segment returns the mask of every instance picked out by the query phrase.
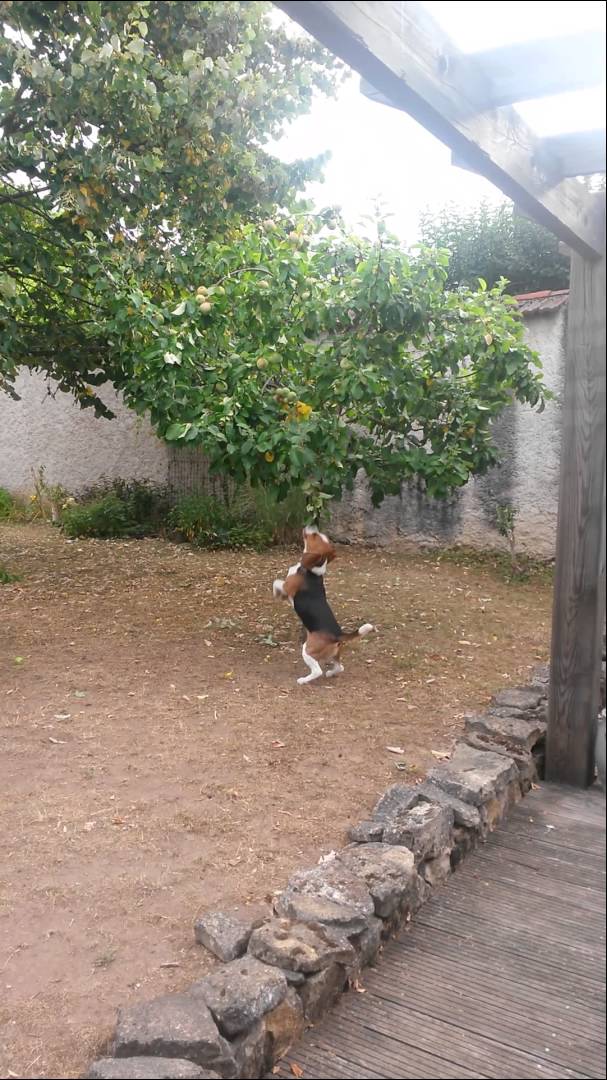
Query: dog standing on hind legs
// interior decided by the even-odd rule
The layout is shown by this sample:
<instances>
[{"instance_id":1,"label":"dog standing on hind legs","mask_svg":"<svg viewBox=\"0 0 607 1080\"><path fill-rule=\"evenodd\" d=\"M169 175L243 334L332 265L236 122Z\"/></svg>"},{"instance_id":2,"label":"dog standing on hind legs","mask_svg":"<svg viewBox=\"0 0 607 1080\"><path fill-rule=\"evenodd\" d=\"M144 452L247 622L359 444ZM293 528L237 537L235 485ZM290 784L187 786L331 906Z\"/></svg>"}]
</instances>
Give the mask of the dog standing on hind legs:
<instances>
[{"instance_id":1,"label":"dog standing on hind legs","mask_svg":"<svg viewBox=\"0 0 607 1080\"><path fill-rule=\"evenodd\" d=\"M309 675L298 678L297 683L301 685L314 681L324 675L328 678L341 674L344 668L341 662L341 652L344 644L357 640L377 630L373 624L365 623L357 631L345 632L338 623L327 601L324 580L328 564L335 558L335 550L328 537L312 525L303 529L304 552L299 563L291 567L285 580L276 579L273 584L274 598L288 599L306 629L306 638L302 650L302 657L309 670Z\"/></svg>"}]
</instances>

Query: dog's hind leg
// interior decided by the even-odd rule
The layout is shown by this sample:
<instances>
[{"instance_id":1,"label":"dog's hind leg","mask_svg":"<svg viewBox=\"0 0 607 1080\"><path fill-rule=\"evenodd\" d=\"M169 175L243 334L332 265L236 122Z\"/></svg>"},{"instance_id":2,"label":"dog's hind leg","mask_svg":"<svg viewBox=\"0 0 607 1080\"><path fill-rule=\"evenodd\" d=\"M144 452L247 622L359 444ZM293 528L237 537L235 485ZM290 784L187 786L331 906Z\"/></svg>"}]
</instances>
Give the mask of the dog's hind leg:
<instances>
[{"instance_id":1,"label":"dog's hind leg","mask_svg":"<svg viewBox=\"0 0 607 1080\"><path fill-rule=\"evenodd\" d=\"M336 659L328 669L326 670L325 675L328 678L334 677L340 674L345 670L343 665Z\"/></svg>"},{"instance_id":2,"label":"dog's hind leg","mask_svg":"<svg viewBox=\"0 0 607 1080\"><path fill-rule=\"evenodd\" d=\"M309 654L305 643L302 649L302 656L304 661L310 670L310 674L297 679L298 685L303 685L322 677L323 673L322 667L314 657Z\"/></svg>"}]
</instances>

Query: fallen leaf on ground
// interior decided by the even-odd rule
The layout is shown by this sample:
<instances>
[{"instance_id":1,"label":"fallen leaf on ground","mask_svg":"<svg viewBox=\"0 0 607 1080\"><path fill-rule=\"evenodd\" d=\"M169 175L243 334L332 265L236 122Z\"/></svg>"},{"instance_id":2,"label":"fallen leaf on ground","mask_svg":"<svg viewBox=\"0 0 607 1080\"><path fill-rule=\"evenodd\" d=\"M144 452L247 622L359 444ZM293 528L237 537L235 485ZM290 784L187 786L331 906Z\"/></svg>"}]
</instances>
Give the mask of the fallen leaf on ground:
<instances>
[{"instance_id":1,"label":"fallen leaf on ground","mask_svg":"<svg viewBox=\"0 0 607 1080\"><path fill-rule=\"evenodd\" d=\"M431 752L432 756L439 760L444 760L449 759L451 755L449 751L440 751L432 750Z\"/></svg>"},{"instance_id":2,"label":"fallen leaf on ground","mask_svg":"<svg viewBox=\"0 0 607 1080\"><path fill-rule=\"evenodd\" d=\"M304 1070L300 1066L295 1063L291 1063L291 1071L294 1076L301 1079L304 1075Z\"/></svg>"}]
</instances>

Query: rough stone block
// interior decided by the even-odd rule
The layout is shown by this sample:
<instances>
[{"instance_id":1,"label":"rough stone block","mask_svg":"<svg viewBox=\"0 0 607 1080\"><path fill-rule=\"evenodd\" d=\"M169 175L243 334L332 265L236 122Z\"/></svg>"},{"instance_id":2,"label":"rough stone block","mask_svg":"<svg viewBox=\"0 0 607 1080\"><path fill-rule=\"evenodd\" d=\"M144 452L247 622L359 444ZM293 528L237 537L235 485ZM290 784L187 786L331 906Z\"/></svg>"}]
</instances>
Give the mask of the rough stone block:
<instances>
[{"instance_id":1,"label":"rough stone block","mask_svg":"<svg viewBox=\"0 0 607 1080\"><path fill-rule=\"evenodd\" d=\"M450 857L451 863L451 869L455 870L460 863L471 850L475 848L480 828L480 823L479 828L474 830L467 829L463 827L455 827L453 836L454 842ZM480 822L480 813L479 815L479 824Z\"/></svg>"},{"instance_id":2,"label":"rough stone block","mask_svg":"<svg viewBox=\"0 0 607 1080\"><path fill-rule=\"evenodd\" d=\"M235 1038L231 1045L237 1065L239 1080L257 1080L264 1076L270 1064L268 1057L268 1039L263 1021L258 1021L249 1031Z\"/></svg>"},{"instance_id":3,"label":"rough stone block","mask_svg":"<svg viewBox=\"0 0 607 1080\"><path fill-rule=\"evenodd\" d=\"M369 927L361 934L352 939L352 943L356 951L357 957L357 962L355 966L358 970L362 969L374 963L377 957L381 947L383 924L382 920L378 918L373 918L370 923Z\"/></svg>"},{"instance_id":4,"label":"rough stone block","mask_svg":"<svg viewBox=\"0 0 607 1080\"><path fill-rule=\"evenodd\" d=\"M404 923L410 921L411 916L415 914L431 896L431 888L420 873L416 873L412 886L410 897L406 903L388 919L383 920L382 938L388 938L400 932Z\"/></svg>"},{"instance_id":5,"label":"rough stone block","mask_svg":"<svg viewBox=\"0 0 607 1080\"><path fill-rule=\"evenodd\" d=\"M304 1027L304 1016L303 1005L300 997L296 991L290 989L284 1001L275 1009L266 1015L263 1021L268 1038L268 1052L267 1069L286 1054L291 1046L296 1043L303 1033Z\"/></svg>"},{"instance_id":6,"label":"rough stone block","mask_svg":"<svg viewBox=\"0 0 607 1080\"><path fill-rule=\"evenodd\" d=\"M398 815L385 826L384 837L385 843L405 846L413 852L416 862L436 857L451 847L451 832L454 820L453 811L436 803L420 802L405 812Z\"/></svg>"},{"instance_id":7,"label":"rough stone block","mask_svg":"<svg viewBox=\"0 0 607 1080\"><path fill-rule=\"evenodd\" d=\"M401 783L395 783L388 788L378 801L374 809L372 816L374 820L391 820L394 815L408 810L419 801L418 788Z\"/></svg>"},{"instance_id":8,"label":"rough stone block","mask_svg":"<svg viewBox=\"0 0 607 1080\"><path fill-rule=\"evenodd\" d=\"M444 883L451 871L451 853L450 849L435 857L423 862L420 868L420 873L429 886L434 887Z\"/></svg>"},{"instance_id":9,"label":"rough stone block","mask_svg":"<svg viewBox=\"0 0 607 1080\"><path fill-rule=\"evenodd\" d=\"M289 986L292 987L298 987L305 982L305 975L300 972L294 972L283 968L285 977Z\"/></svg>"},{"instance_id":10,"label":"rough stone block","mask_svg":"<svg viewBox=\"0 0 607 1080\"><path fill-rule=\"evenodd\" d=\"M465 827L469 829L478 829L480 825L480 814L476 808L444 790L435 783L429 781L425 781L417 787L422 800L449 808L453 811L455 825Z\"/></svg>"},{"instance_id":11,"label":"rough stone block","mask_svg":"<svg viewBox=\"0 0 607 1080\"><path fill-rule=\"evenodd\" d=\"M224 962L228 962L241 956L245 953L253 929L263 921L261 917L251 917L248 921L229 912L213 911L202 914L195 922L195 937L197 942L205 947L214 955Z\"/></svg>"},{"instance_id":12,"label":"rough stone block","mask_svg":"<svg viewBox=\"0 0 607 1080\"><path fill-rule=\"evenodd\" d=\"M510 802L510 798L509 785L492 798L487 800L482 807L481 814L483 821L483 830L485 834L494 830L504 817Z\"/></svg>"},{"instance_id":13,"label":"rough stone block","mask_svg":"<svg viewBox=\"0 0 607 1080\"><path fill-rule=\"evenodd\" d=\"M529 689L536 690L544 697L547 695L550 677L550 666L548 662L537 666L533 670L531 676L531 681Z\"/></svg>"},{"instance_id":14,"label":"rough stone block","mask_svg":"<svg viewBox=\"0 0 607 1080\"><path fill-rule=\"evenodd\" d=\"M374 905L368 890L361 880L336 859L310 870L297 873L292 877L283 893L276 899L275 908L277 915L299 922L322 925L339 930L348 936L364 931L374 911Z\"/></svg>"},{"instance_id":15,"label":"rough stone block","mask_svg":"<svg viewBox=\"0 0 607 1080\"><path fill-rule=\"evenodd\" d=\"M478 749L460 743L456 747L450 761L442 763L431 770L428 775L429 780L463 801L479 807L506 787L509 782L517 776L516 764L506 755Z\"/></svg>"},{"instance_id":16,"label":"rough stone block","mask_svg":"<svg viewBox=\"0 0 607 1080\"><path fill-rule=\"evenodd\" d=\"M410 907L405 914L415 914L429 898L431 894L429 886L422 876L418 873L415 879L411 903Z\"/></svg>"},{"instance_id":17,"label":"rough stone block","mask_svg":"<svg viewBox=\"0 0 607 1080\"><path fill-rule=\"evenodd\" d=\"M205 1002L223 1035L232 1038L252 1028L254 1024L283 1001L287 993L287 983L283 973L278 969L262 963L249 955L224 965L202 980L193 985L191 992Z\"/></svg>"},{"instance_id":18,"label":"rough stone block","mask_svg":"<svg viewBox=\"0 0 607 1080\"><path fill-rule=\"evenodd\" d=\"M534 753L506 747L494 741L482 737L472 732L468 732L459 742L465 745L479 749L485 752L497 753L514 762L516 766L520 789L520 793L526 793L537 780L538 776L536 759Z\"/></svg>"},{"instance_id":19,"label":"rough stone block","mask_svg":"<svg viewBox=\"0 0 607 1080\"><path fill-rule=\"evenodd\" d=\"M138 1056L129 1058L102 1058L93 1063L81 1080L219 1080L219 1074L204 1069L192 1062L184 1059Z\"/></svg>"},{"instance_id":20,"label":"rough stone block","mask_svg":"<svg viewBox=\"0 0 607 1080\"><path fill-rule=\"evenodd\" d=\"M381 842L384 828L384 823L380 820L364 820L352 826L348 830L348 837L351 842L363 844L375 842Z\"/></svg>"},{"instance_id":21,"label":"rough stone block","mask_svg":"<svg viewBox=\"0 0 607 1080\"><path fill-rule=\"evenodd\" d=\"M491 703L493 706L517 710L524 715L533 715L544 703L544 696L541 691L523 687L507 688L501 691L493 697Z\"/></svg>"},{"instance_id":22,"label":"rough stone block","mask_svg":"<svg viewBox=\"0 0 607 1080\"><path fill-rule=\"evenodd\" d=\"M347 848L337 853L337 859L358 877L363 879L374 903L375 914L382 918L387 918L405 902L410 892L415 874L414 858L411 852L405 848L398 848L382 843L372 843L364 845Z\"/></svg>"},{"instance_id":23,"label":"rough stone block","mask_svg":"<svg viewBox=\"0 0 607 1080\"><path fill-rule=\"evenodd\" d=\"M467 716L465 722L465 731L473 733L503 746L507 749L520 750L530 752L546 733L546 723L537 719L529 720L512 716L493 716L485 714Z\"/></svg>"},{"instance_id":24,"label":"rough stone block","mask_svg":"<svg viewBox=\"0 0 607 1080\"><path fill-rule=\"evenodd\" d=\"M348 964L354 961L354 950L345 937L337 938L320 925L314 928L305 924L291 922L287 920L275 919L254 931L249 942L249 950L250 954L267 964L298 973L309 974L319 971L335 962Z\"/></svg>"},{"instance_id":25,"label":"rough stone block","mask_svg":"<svg viewBox=\"0 0 607 1080\"><path fill-rule=\"evenodd\" d=\"M313 1024L323 1017L326 1013L335 1003L344 989L347 981L347 971L342 965L335 964L307 978L300 991L305 1020L308 1024Z\"/></svg>"},{"instance_id":26,"label":"rough stone block","mask_svg":"<svg viewBox=\"0 0 607 1080\"><path fill-rule=\"evenodd\" d=\"M119 1011L114 1044L115 1057L125 1058L152 1056L185 1059L215 1071L227 1079L236 1077L236 1064L230 1048L219 1032L210 1012L203 1000L192 992L166 995Z\"/></svg>"},{"instance_id":27,"label":"rough stone block","mask_svg":"<svg viewBox=\"0 0 607 1080\"><path fill-rule=\"evenodd\" d=\"M538 779L542 781L545 777L545 743L543 742L533 748L532 755Z\"/></svg>"}]
</instances>

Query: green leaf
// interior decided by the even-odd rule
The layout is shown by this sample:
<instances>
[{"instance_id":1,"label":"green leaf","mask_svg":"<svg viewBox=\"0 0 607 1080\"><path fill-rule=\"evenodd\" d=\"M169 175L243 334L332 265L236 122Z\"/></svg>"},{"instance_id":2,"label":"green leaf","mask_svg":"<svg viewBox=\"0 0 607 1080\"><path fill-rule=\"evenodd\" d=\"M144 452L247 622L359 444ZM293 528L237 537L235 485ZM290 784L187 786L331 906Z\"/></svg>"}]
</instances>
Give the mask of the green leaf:
<instances>
[{"instance_id":1,"label":"green leaf","mask_svg":"<svg viewBox=\"0 0 607 1080\"><path fill-rule=\"evenodd\" d=\"M187 423L173 422L166 431L164 436L167 441L175 441L184 437L190 430L192 426L191 423Z\"/></svg>"},{"instance_id":2,"label":"green leaf","mask_svg":"<svg viewBox=\"0 0 607 1080\"><path fill-rule=\"evenodd\" d=\"M133 56L138 59L142 58L144 54L145 48L143 40L139 37L135 37L130 40L127 46L127 51Z\"/></svg>"}]
</instances>

